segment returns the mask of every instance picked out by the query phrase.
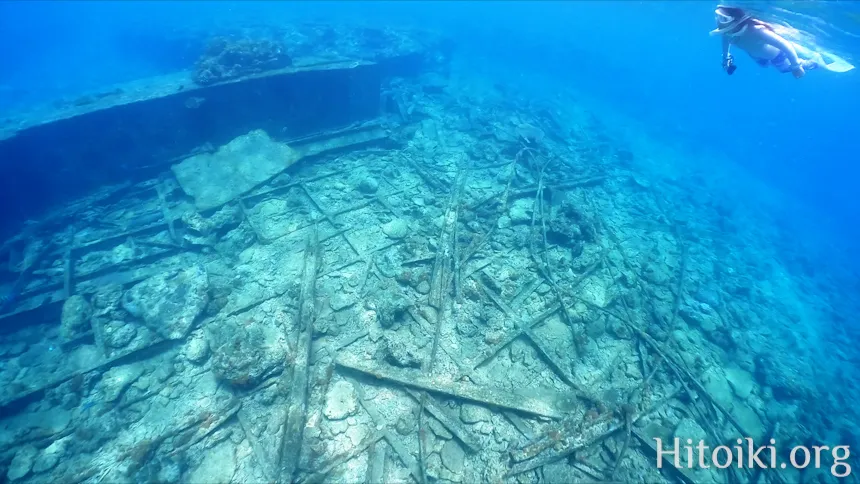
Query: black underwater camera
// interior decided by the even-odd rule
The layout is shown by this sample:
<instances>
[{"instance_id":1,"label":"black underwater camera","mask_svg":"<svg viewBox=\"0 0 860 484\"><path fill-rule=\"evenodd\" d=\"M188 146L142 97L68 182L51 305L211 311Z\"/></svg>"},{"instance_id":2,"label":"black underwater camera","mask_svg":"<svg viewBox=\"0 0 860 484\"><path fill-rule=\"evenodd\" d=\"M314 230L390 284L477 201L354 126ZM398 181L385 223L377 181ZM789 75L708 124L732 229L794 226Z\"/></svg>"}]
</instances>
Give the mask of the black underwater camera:
<instances>
[{"instance_id":1,"label":"black underwater camera","mask_svg":"<svg viewBox=\"0 0 860 484\"><path fill-rule=\"evenodd\" d=\"M732 75L735 71L737 68L737 66L733 64L733 57L729 54L723 63L723 67L725 71L726 71L728 75Z\"/></svg>"}]
</instances>

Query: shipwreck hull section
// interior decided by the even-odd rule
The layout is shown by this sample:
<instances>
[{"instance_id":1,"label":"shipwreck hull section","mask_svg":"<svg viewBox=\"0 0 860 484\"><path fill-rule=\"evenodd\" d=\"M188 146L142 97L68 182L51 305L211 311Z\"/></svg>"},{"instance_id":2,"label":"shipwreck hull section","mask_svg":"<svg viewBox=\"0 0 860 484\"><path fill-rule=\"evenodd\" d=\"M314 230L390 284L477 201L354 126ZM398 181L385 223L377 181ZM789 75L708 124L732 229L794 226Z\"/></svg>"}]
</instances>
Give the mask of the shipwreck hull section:
<instances>
[{"instance_id":1,"label":"shipwreck hull section","mask_svg":"<svg viewBox=\"0 0 860 484\"><path fill-rule=\"evenodd\" d=\"M90 105L75 106L63 113L49 113L37 119L29 118L16 130L0 131L0 204L3 208L0 233L6 232L27 219L39 217L45 210L89 193L104 185L144 179L166 170L169 165L195 152L210 150L252 130L263 129L273 138L288 141L379 117L382 78L397 75L413 75L420 71L420 57L408 56L402 60L390 59L384 62L348 61L285 69L204 87L195 86L186 76L147 90L119 91Z\"/></svg>"}]
</instances>

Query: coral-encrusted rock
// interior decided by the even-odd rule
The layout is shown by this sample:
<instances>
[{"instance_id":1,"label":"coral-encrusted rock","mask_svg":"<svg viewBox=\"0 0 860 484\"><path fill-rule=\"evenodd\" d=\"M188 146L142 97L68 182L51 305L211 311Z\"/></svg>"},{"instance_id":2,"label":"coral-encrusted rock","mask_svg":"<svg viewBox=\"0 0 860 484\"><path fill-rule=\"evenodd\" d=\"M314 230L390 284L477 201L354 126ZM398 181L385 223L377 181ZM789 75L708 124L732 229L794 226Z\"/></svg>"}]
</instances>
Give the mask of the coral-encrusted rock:
<instances>
[{"instance_id":1,"label":"coral-encrusted rock","mask_svg":"<svg viewBox=\"0 0 860 484\"><path fill-rule=\"evenodd\" d=\"M199 365L206 361L207 356L208 358L209 350L208 343L205 337L201 334L191 338L190 338L183 351L183 353L188 360L193 363Z\"/></svg>"},{"instance_id":2,"label":"coral-encrusted rock","mask_svg":"<svg viewBox=\"0 0 860 484\"><path fill-rule=\"evenodd\" d=\"M54 468L58 464L60 459L65 455L66 449L71 440L71 437L67 437L55 441L50 445L36 458L32 469L34 473L39 473L48 471Z\"/></svg>"},{"instance_id":3,"label":"coral-encrusted rock","mask_svg":"<svg viewBox=\"0 0 860 484\"><path fill-rule=\"evenodd\" d=\"M515 201L511 206L509 213L510 222L514 224L521 224L530 222L532 218L532 214L533 202L525 199L521 199Z\"/></svg>"},{"instance_id":4,"label":"coral-encrusted rock","mask_svg":"<svg viewBox=\"0 0 860 484\"><path fill-rule=\"evenodd\" d=\"M462 472L465 460L465 453L458 443L453 440L449 440L444 444L440 453L443 465L454 474L459 474Z\"/></svg>"},{"instance_id":5,"label":"coral-encrusted rock","mask_svg":"<svg viewBox=\"0 0 860 484\"><path fill-rule=\"evenodd\" d=\"M188 210L182 214L181 219L182 221L188 229L202 235L207 235L214 228L212 224L209 220L205 219L196 211L192 210Z\"/></svg>"},{"instance_id":6,"label":"coral-encrusted rock","mask_svg":"<svg viewBox=\"0 0 860 484\"><path fill-rule=\"evenodd\" d=\"M409 234L409 226L404 220L400 219L395 219L381 226L383 233L387 236L392 239L401 239L405 237Z\"/></svg>"},{"instance_id":7,"label":"coral-encrusted rock","mask_svg":"<svg viewBox=\"0 0 860 484\"><path fill-rule=\"evenodd\" d=\"M88 331L90 327L90 319L92 316L92 309L89 303L81 295L71 295L65 302L62 309L61 326L60 334L61 333L62 340L68 342L75 339Z\"/></svg>"},{"instance_id":8,"label":"coral-encrusted rock","mask_svg":"<svg viewBox=\"0 0 860 484\"><path fill-rule=\"evenodd\" d=\"M365 177L367 178L362 179L358 186L359 190L360 191L367 194L372 194L377 192L379 187L378 183L375 179L370 177Z\"/></svg>"},{"instance_id":9,"label":"coral-encrusted rock","mask_svg":"<svg viewBox=\"0 0 860 484\"><path fill-rule=\"evenodd\" d=\"M217 232L225 233L228 230L238 225L242 220L241 210L238 205L225 205L211 216L208 220L208 222L213 229Z\"/></svg>"},{"instance_id":10,"label":"coral-encrusted rock","mask_svg":"<svg viewBox=\"0 0 860 484\"><path fill-rule=\"evenodd\" d=\"M488 410L486 408L475 405L465 403L461 406L460 417L462 421L469 424L490 421L492 417L492 413Z\"/></svg>"},{"instance_id":11,"label":"coral-encrusted rock","mask_svg":"<svg viewBox=\"0 0 860 484\"><path fill-rule=\"evenodd\" d=\"M130 364L112 368L103 375L101 383L101 390L105 402L112 402L118 399L128 387L136 381L143 373L144 369L142 365L138 364Z\"/></svg>"},{"instance_id":12,"label":"coral-encrusted rock","mask_svg":"<svg viewBox=\"0 0 860 484\"><path fill-rule=\"evenodd\" d=\"M269 39L257 40L246 39L234 40L224 38L217 38L211 41L204 54L197 63L193 81L202 86L268 70L284 68L292 65L292 60L284 51L284 46Z\"/></svg>"},{"instance_id":13,"label":"coral-encrusted rock","mask_svg":"<svg viewBox=\"0 0 860 484\"><path fill-rule=\"evenodd\" d=\"M247 315L242 315L216 321L206 326L206 336L211 353L213 371L218 378L238 388L248 388L257 384L268 374L279 365L283 365L287 356L287 344L282 330L268 318L257 319Z\"/></svg>"},{"instance_id":14,"label":"coral-encrusted rock","mask_svg":"<svg viewBox=\"0 0 860 484\"><path fill-rule=\"evenodd\" d=\"M137 329L135 325L121 321L109 321L104 326L104 337L106 345L109 347L118 349L123 348L133 341L137 334Z\"/></svg>"},{"instance_id":15,"label":"coral-encrusted rock","mask_svg":"<svg viewBox=\"0 0 860 484\"><path fill-rule=\"evenodd\" d=\"M404 367L420 368L422 364L421 354L421 350L417 343L412 339L391 337L386 335L382 349L385 361L397 366Z\"/></svg>"},{"instance_id":16,"label":"coral-encrusted rock","mask_svg":"<svg viewBox=\"0 0 860 484\"><path fill-rule=\"evenodd\" d=\"M375 295L373 299L366 301L365 306L369 309L374 309L377 315L377 319L381 327L387 329L391 328L398 323L404 321L408 318L408 310L412 306L412 302L397 289L390 289L385 291L381 291Z\"/></svg>"},{"instance_id":17,"label":"coral-encrusted rock","mask_svg":"<svg viewBox=\"0 0 860 484\"><path fill-rule=\"evenodd\" d=\"M196 265L178 272L159 274L136 285L123 296L123 307L131 314L142 319L149 328L167 339L183 339L191 329L197 317L202 313L209 301L209 285L208 274L203 266Z\"/></svg>"},{"instance_id":18,"label":"coral-encrusted rock","mask_svg":"<svg viewBox=\"0 0 860 484\"><path fill-rule=\"evenodd\" d=\"M18 450L9 466L6 477L11 482L17 481L25 477L31 470L39 451L34 447L30 445L26 445Z\"/></svg>"},{"instance_id":19,"label":"coral-encrusted rock","mask_svg":"<svg viewBox=\"0 0 860 484\"><path fill-rule=\"evenodd\" d=\"M357 395L352 384L346 381L339 381L330 388L327 396L324 414L329 420L341 420L354 414L357 410L358 404Z\"/></svg>"}]
</instances>

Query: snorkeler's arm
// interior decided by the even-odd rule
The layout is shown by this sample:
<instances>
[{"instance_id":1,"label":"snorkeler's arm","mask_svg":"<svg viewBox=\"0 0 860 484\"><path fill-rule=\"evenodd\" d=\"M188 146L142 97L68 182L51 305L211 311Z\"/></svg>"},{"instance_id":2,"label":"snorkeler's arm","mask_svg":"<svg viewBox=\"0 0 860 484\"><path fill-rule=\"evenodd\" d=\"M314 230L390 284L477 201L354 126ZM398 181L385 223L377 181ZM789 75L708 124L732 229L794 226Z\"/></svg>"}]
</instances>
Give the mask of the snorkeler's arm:
<instances>
[{"instance_id":1,"label":"snorkeler's arm","mask_svg":"<svg viewBox=\"0 0 860 484\"><path fill-rule=\"evenodd\" d=\"M733 60L730 51L730 46L731 42L728 38L724 36L722 40L722 67L729 75L733 74L736 68L733 64Z\"/></svg>"},{"instance_id":2,"label":"snorkeler's arm","mask_svg":"<svg viewBox=\"0 0 860 484\"><path fill-rule=\"evenodd\" d=\"M786 40L769 29L761 28L760 31L761 35L766 39L768 43L779 49L785 53L792 67L799 67L801 64L797 53L792 43Z\"/></svg>"},{"instance_id":3,"label":"snorkeler's arm","mask_svg":"<svg viewBox=\"0 0 860 484\"><path fill-rule=\"evenodd\" d=\"M724 64L725 64L730 55L730 41L727 36L722 36L722 59Z\"/></svg>"}]
</instances>

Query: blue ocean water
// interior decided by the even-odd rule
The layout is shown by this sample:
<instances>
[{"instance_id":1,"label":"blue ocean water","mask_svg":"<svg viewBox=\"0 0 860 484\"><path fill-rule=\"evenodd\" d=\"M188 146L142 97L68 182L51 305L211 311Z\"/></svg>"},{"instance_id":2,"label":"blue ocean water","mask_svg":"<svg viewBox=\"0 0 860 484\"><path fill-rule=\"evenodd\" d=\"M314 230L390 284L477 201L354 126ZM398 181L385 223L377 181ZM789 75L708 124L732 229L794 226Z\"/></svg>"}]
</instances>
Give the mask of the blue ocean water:
<instances>
[{"instance_id":1,"label":"blue ocean water","mask_svg":"<svg viewBox=\"0 0 860 484\"><path fill-rule=\"evenodd\" d=\"M858 195L860 134L854 112L860 112L860 68L843 73L811 69L801 80L759 65L735 49L736 72L729 77L721 68L720 39L707 35L714 27L714 2L706 1L631 1L236 2L102 1L50 2L0 1L0 119L29 109L142 79L169 76L193 65L206 49L206 36L265 31L296 23L355 24L377 29L432 29L450 38L455 50L450 60L453 79L476 79L488 86L507 86L523 103L567 103L552 110L588 109L610 133L618 133L636 161L630 170L654 175L686 195L678 213L689 213L692 220L664 220L676 233L696 225L699 209L722 215L726 233L762 234L762 239L739 239L765 248L760 253L746 252L717 236L704 245L726 259L706 262L714 280L699 272L686 290L690 302L674 309L674 316L710 335L719 350L711 360L725 364L728 381L718 384L701 376L707 391L750 395L759 416L741 421L746 425L753 419L766 429L796 427L789 440L799 443L859 444L855 405L860 323L855 315L860 308L860 199ZM743 1L735 4L784 29L798 44L835 54L854 64L860 63L860 1ZM0 439L0 469L5 472L50 447L37 445L38 451ZM744 342L744 330L763 339L786 339L785 348L802 347L797 357L765 355L756 343ZM734 330L693 324L711 311L747 322ZM73 405L50 389L46 392L57 406L83 408L93 415L105 398L91 395ZM0 314L16 304L27 291L4 279L6 292L0 292ZM135 458L172 470L155 446ZM443 446L439 458L453 474L459 454ZM756 376L755 391L748 390L744 378L732 379L733 370ZM815 385L845 387L831 394L815 394ZM727 296L751 301L726 310ZM787 380L810 380L810 366L821 381L794 385ZM12 176L19 159L0 159ZM159 482L186 482L189 474L180 479L158 475ZM182 473L200 463L191 458L180 465ZM481 88L472 87L462 98L481 97ZM462 419L469 424L491 422L471 415ZM738 274L732 265L752 267L749 274ZM768 311L771 299L787 312ZM669 292L638 297L658 301ZM127 371L136 379L147 372L139 368ZM0 233L20 228L10 220ZM19 480L41 475L28 469ZM77 386L95 388L89 377ZM4 349L2 354L18 358L21 353ZM716 290L717 279L733 287ZM699 365L694 356L680 367ZM35 341L26 347L47 351ZM102 315L113 323L119 313ZM38 273L61 270L57 264ZM123 372L110 378L132 378Z\"/></svg>"},{"instance_id":2,"label":"blue ocean water","mask_svg":"<svg viewBox=\"0 0 860 484\"><path fill-rule=\"evenodd\" d=\"M350 20L443 28L456 38L461 48L518 71L548 74L626 111L676 143L723 152L752 172L815 210L847 243L857 239L858 207L854 187L858 174L849 154L855 152L853 115L860 102L854 93L856 70L842 75L816 73L800 82L757 67L740 55L738 76L721 76L719 40L706 35L713 25L712 5L707 2L457 2L411 2L407 5L394 2L299 2L281 5L264 2L123 2L58 3L3 2L0 19L6 47L1 54L0 107L41 101L114 83L176 70L195 58L203 46L166 40L163 34L190 25L226 29L231 23L267 21L271 18ZM760 17L796 28L798 39L852 59L857 48L858 3L847 1L818 2L738 2L753 9Z\"/></svg>"}]
</instances>

